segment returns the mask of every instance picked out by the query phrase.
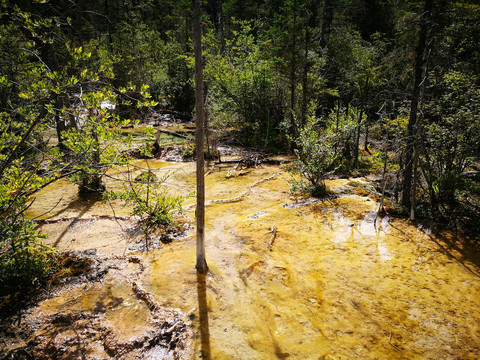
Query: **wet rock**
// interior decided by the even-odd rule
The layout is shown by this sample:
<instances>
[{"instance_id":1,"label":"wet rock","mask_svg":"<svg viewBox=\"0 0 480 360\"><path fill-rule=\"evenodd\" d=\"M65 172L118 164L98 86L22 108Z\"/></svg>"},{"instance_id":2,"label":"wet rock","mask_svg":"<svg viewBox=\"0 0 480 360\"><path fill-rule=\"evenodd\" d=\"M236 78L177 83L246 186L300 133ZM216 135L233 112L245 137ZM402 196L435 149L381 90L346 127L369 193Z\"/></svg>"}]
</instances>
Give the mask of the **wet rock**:
<instances>
[{"instance_id":1,"label":"wet rock","mask_svg":"<svg viewBox=\"0 0 480 360\"><path fill-rule=\"evenodd\" d=\"M97 254L97 249L93 248L95 249L88 249L82 252L80 252L78 253L81 258L82 254L84 254L86 256L96 256Z\"/></svg>"},{"instance_id":2,"label":"wet rock","mask_svg":"<svg viewBox=\"0 0 480 360\"><path fill-rule=\"evenodd\" d=\"M87 280L91 282L98 281L102 280L107 274L110 269L110 266L103 264L93 269L86 274L85 275Z\"/></svg>"},{"instance_id":3,"label":"wet rock","mask_svg":"<svg viewBox=\"0 0 480 360\"><path fill-rule=\"evenodd\" d=\"M291 203L284 204L283 207L289 209L294 209L305 206L311 205L321 201L321 199L315 198L312 197L305 200L297 200Z\"/></svg>"},{"instance_id":4,"label":"wet rock","mask_svg":"<svg viewBox=\"0 0 480 360\"><path fill-rule=\"evenodd\" d=\"M257 212L252 215L248 216L249 219L258 219L258 217L263 215L267 214L267 211L259 211Z\"/></svg>"},{"instance_id":5,"label":"wet rock","mask_svg":"<svg viewBox=\"0 0 480 360\"><path fill-rule=\"evenodd\" d=\"M171 234L166 234L161 237L160 236L160 241L165 244L171 243L175 238L175 236Z\"/></svg>"},{"instance_id":6,"label":"wet rock","mask_svg":"<svg viewBox=\"0 0 480 360\"><path fill-rule=\"evenodd\" d=\"M184 150L184 148L183 147L173 146L165 146L160 149L158 158L159 158L165 161L176 162L180 162L185 161L183 154Z\"/></svg>"}]
</instances>

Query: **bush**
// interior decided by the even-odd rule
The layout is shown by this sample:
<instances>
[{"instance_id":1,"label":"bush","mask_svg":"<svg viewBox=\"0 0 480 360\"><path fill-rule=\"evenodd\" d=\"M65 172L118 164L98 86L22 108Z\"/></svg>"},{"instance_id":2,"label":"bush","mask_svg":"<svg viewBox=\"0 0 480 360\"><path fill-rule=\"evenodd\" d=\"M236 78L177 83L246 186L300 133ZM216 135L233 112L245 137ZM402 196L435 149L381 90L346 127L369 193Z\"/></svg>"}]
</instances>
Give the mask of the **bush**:
<instances>
[{"instance_id":1,"label":"bush","mask_svg":"<svg viewBox=\"0 0 480 360\"><path fill-rule=\"evenodd\" d=\"M304 193L311 193L312 196L321 197L328 194L328 189L324 183L325 178L332 166L334 159L334 148L331 134L324 128L322 128L317 120L314 116L309 116L305 124L299 131L299 135L296 141L298 148L294 150L297 159L291 172L293 176L291 182L292 186L291 189L293 192L300 191Z\"/></svg>"},{"instance_id":2,"label":"bush","mask_svg":"<svg viewBox=\"0 0 480 360\"><path fill-rule=\"evenodd\" d=\"M19 220L9 221L8 217L0 222L0 298L18 293L25 293L41 284L55 266L58 254L55 249L41 243L41 241L45 236L35 231L31 221Z\"/></svg>"},{"instance_id":3,"label":"bush","mask_svg":"<svg viewBox=\"0 0 480 360\"><path fill-rule=\"evenodd\" d=\"M182 212L183 197L171 195L165 185L165 183L171 174L169 172L159 179L149 168L148 170L143 172L133 180L130 179L130 174L128 174L128 179L124 182L124 186L123 190L116 192L110 192L106 195L110 199L121 199L134 206L131 215L140 217L140 223L145 236L146 245L148 249L148 239L151 233L159 226L166 226L172 224L174 214Z\"/></svg>"}]
</instances>

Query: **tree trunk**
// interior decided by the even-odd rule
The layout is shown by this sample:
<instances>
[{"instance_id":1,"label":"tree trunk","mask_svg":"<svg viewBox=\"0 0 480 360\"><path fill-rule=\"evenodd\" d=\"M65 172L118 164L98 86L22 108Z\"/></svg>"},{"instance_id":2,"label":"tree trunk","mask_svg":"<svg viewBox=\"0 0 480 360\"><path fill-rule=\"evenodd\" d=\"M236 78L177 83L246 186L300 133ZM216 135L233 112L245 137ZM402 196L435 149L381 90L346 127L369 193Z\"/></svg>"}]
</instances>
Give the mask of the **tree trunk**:
<instances>
[{"instance_id":1,"label":"tree trunk","mask_svg":"<svg viewBox=\"0 0 480 360\"><path fill-rule=\"evenodd\" d=\"M405 157L405 167L403 181L402 206L403 205L408 208L411 204L411 189L413 168L414 148L417 120L417 114L420 95L421 83L424 75L423 73L423 69L425 61L424 55L426 47L429 14L432 8L432 0L425 0L420 29L418 45L416 49L414 75L415 73L414 83L412 93L411 107L407 131L407 137Z\"/></svg>"},{"instance_id":2,"label":"tree trunk","mask_svg":"<svg viewBox=\"0 0 480 360\"><path fill-rule=\"evenodd\" d=\"M211 136L209 125L209 121L208 100L208 85L204 83L204 129L206 145L206 149L209 157L212 153L212 150L210 144L210 134Z\"/></svg>"},{"instance_id":3,"label":"tree trunk","mask_svg":"<svg viewBox=\"0 0 480 360\"><path fill-rule=\"evenodd\" d=\"M297 2L294 0L293 21L293 25L292 42L290 54L290 120L291 124L290 133L296 136L297 132L295 121L295 103L296 81L296 71L297 63L296 48L297 38L296 34L297 14Z\"/></svg>"},{"instance_id":4,"label":"tree trunk","mask_svg":"<svg viewBox=\"0 0 480 360\"><path fill-rule=\"evenodd\" d=\"M60 110L57 110L55 114L55 123L57 136L58 146L59 150L64 153L67 151L67 147L65 146L64 141L63 133L66 129L66 126L65 121L61 118L60 114ZM58 103L57 101L57 105L58 107Z\"/></svg>"},{"instance_id":5,"label":"tree trunk","mask_svg":"<svg viewBox=\"0 0 480 360\"><path fill-rule=\"evenodd\" d=\"M417 168L418 154L418 138L417 133L415 137L414 149L413 170L413 183L411 189L411 201L410 216L409 220L414 222L415 218L416 198L416 190L418 174Z\"/></svg>"},{"instance_id":6,"label":"tree trunk","mask_svg":"<svg viewBox=\"0 0 480 360\"><path fill-rule=\"evenodd\" d=\"M365 124L365 134L364 147L364 151L370 153L368 148L369 142L368 143L369 131L369 119L367 114L367 118Z\"/></svg>"},{"instance_id":7,"label":"tree trunk","mask_svg":"<svg viewBox=\"0 0 480 360\"><path fill-rule=\"evenodd\" d=\"M354 151L354 155L353 168L355 168L358 166L359 152L360 141L361 125L362 120L364 112L364 109L362 108L359 115L355 136L356 136L355 140Z\"/></svg>"},{"instance_id":8,"label":"tree trunk","mask_svg":"<svg viewBox=\"0 0 480 360\"><path fill-rule=\"evenodd\" d=\"M194 34L195 68L195 82L196 104L196 177L197 193L196 216L196 268L198 272L205 273L208 269L205 256L205 241L204 237L205 217L205 195L204 172L204 108L203 85L203 66L201 42L201 30L200 26L201 8L200 9L201 0L194 0L193 30Z\"/></svg>"},{"instance_id":9,"label":"tree trunk","mask_svg":"<svg viewBox=\"0 0 480 360\"><path fill-rule=\"evenodd\" d=\"M333 15L334 7L333 0L325 0L322 23L320 41L320 45L321 47L325 47L327 45L330 33L331 33L331 27L333 20Z\"/></svg>"},{"instance_id":10,"label":"tree trunk","mask_svg":"<svg viewBox=\"0 0 480 360\"><path fill-rule=\"evenodd\" d=\"M304 54L303 82L302 87L302 104L301 123L301 127L305 124L307 116L308 94L308 89L307 91L308 83L309 64L308 57L310 37L310 33L308 25L305 30Z\"/></svg>"},{"instance_id":11,"label":"tree trunk","mask_svg":"<svg viewBox=\"0 0 480 360\"><path fill-rule=\"evenodd\" d=\"M338 157L337 156L337 151L339 143L339 126L340 108L340 103L337 99L336 104L336 120L335 135L336 139L334 145L334 158Z\"/></svg>"},{"instance_id":12,"label":"tree trunk","mask_svg":"<svg viewBox=\"0 0 480 360\"><path fill-rule=\"evenodd\" d=\"M218 23L220 34L221 50L221 54L224 55L225 53L225 46L226 48L225 41L225 37L223 8L223 0L218 0Z\"/></svg>"}]
</instances>

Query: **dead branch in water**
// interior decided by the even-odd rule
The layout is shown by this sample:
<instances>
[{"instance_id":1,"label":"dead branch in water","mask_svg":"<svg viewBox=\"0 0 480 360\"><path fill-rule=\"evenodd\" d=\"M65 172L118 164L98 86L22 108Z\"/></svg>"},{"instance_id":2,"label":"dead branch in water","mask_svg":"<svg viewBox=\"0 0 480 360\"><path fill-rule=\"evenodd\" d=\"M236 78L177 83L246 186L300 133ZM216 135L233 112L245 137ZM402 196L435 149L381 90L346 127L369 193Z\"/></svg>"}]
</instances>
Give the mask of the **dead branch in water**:
<instances>
[{"instance_id":1,"label":"dead branch in water","mask_svg":"<svg viewBox=\"0 0 480 360\"><path fill-rule=\"evenodd\" d=\"M164 133L172 136L181 138L186 139L192 139L192 137L191 136L179 133L167 130L158 128L154 128L160 133Z\"/></svg>"},{"instance_id":2,"label":"dead branch in water","mask_svg":"<svg viewBox=\"0 0 480 360\"><path fill-rule=\"evenodd\" d=\"M272 252L272 247L276 237L277 233L276 224L278 223L275 223L271 228L269 232L272 233L269 243L270 252L271 250Z\"/></svg>"}]
</instances>

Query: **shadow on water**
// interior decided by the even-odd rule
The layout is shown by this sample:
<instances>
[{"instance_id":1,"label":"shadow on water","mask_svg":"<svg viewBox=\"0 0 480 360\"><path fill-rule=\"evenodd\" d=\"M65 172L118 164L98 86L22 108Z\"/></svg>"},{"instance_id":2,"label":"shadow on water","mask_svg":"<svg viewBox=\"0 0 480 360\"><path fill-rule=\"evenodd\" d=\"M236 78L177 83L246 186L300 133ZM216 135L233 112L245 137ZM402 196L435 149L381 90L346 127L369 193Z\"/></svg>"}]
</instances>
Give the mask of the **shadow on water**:
<instances>
[{"instance_id":1,"label":"shadow on water","mask_svg":"<svg viewBox=\"0 0 480 360\"><path fill-rule=\"evenodd\" d=\"M206 293L206 274L197 272L197 293L198 297L199 317L199 325L201 345L201 359L211 359L210 338L209 330L208 313L208 309Z\"/></svg>"},{"instance_id":2,"label":"shadow on water","mask_svg":"<svg viewBox=\"0 0 480 360\"><path fill-rule=\"evenodd\" d=\"M433 234L428 234L429 238L438 245L440 251L453 260L459 263L469 272L477 277L480 277L480 273L478 269L480 266L480 241L463 234L451 233L438 231ZM476 266L476 267L470 265L472 264Z\"/></svg>"},{"instance_id":3,"label":"shadow on water","mask_svg":"<svg viewBox=\"0 0 480 360\"><path fill-rule=\"evenodd\" d=\"M79 211L75 217L65 229L63 232L58 235L57 239L55 239L54 246L58 246L58 245L64 237L79 221L98 201L101 201L101 195L97 194L91 195L78 197L76 200L69 204L69 206L56 212L52 217L58 217L68 211L75 210Z\"/></svg>"},{"instance_id":4,"label":"shadow on water","mask_svg":"<svg viewBox=\"0 0 480 360\"><path fill-rule=\"evenodd\" d=\"M59 236L57 238L55 241L54 246L57 246L69 230L81 219L83 215L85 215L88 211L94 204L97 201L93 201L83 202L83 207L78 214Z\"/></svg>"}]
</instances>

